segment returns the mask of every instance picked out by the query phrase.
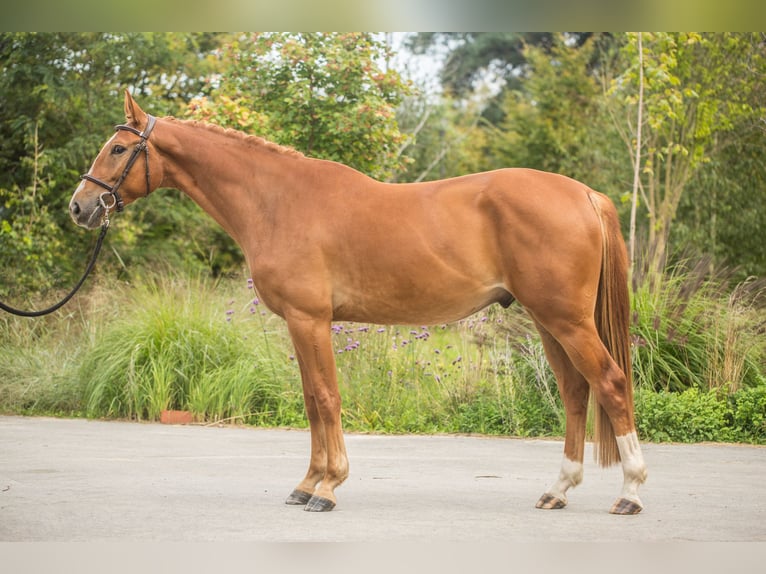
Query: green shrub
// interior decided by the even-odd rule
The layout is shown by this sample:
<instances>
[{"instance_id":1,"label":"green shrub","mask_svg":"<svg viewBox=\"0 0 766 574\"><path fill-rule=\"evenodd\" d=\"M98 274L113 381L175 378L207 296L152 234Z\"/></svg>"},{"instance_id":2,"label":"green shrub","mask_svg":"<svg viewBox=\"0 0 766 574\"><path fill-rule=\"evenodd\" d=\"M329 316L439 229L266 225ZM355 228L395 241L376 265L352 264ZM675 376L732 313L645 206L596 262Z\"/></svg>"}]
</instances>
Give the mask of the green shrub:
<instances>
[{"instance_id":1,"label":"green shrub","mask_svg":"<svg viewBox=\"0 0 766 574\"><path fill-rule=\"evenodd\" d=\"M289 364L288 353L277 333L264 333L264 326L233 321L235 310L209 304L214 299L211 285L199 281L185 286L167 280L134 289L121 295L130 299L126 306L133 311L102 325L79 371L84 384L85 411L90 416L123 417L141 420L157 420L163 409L189 409L201 420L225 420L238 419L247 422L279 421L285 413L284 403L296 403L301 392L288 382L296 376ZM295 422L295 416L289 415L289 423ZM279 350L271 352L270 345Z\"/></svg>"},{"instance_id":2,"label":"green shrub","mask_svg":"<svg viewBox=\"0 0 766 574\"><path fill-rule=\"evenodd\" d=\"M741 389L729 397L730 413L730 424L734 439L740 441L762 443L766 442L766 384L757 387Z\"/></svg>"},{"instance_id":3,"label":"green shrub","mask_svg":"<svg viewBox=\"0 0 766 574\"><path fill-rule=\"evenodd\" d=\"M729 395L720 390L702 391L693 388L680 393L664 391L656 392L645 389L639 390L636 396L636 419L638 432L642 439L658 442L668 441L688 443L706 441L726 442L730 441L760 443L766 442L766 386L741 389Z\"/></svg>"},{"instance_id":4,"label":"green shrub","mask_svg":"<svg viewBox=\"0 0 766 574\"><path fill-rule=\"evenodd\" d=\"M732 433L727 424L728 405L726 400L721 400L716 392L703 392L694 388L678 393L663 391L655 392L640 390L636 396L636 426L641 438L656 442L672 441L689 443L705 441L727 441L732 439Z\"/></svg>"}]
</instances>

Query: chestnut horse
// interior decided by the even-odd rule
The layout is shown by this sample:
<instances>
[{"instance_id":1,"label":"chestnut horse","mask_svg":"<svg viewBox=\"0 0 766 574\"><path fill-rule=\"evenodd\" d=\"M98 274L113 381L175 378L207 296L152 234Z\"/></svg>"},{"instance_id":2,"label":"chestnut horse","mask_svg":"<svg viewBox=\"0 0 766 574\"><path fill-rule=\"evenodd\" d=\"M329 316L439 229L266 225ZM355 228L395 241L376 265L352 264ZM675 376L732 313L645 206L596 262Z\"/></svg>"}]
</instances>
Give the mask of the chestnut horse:
<instances>
[{"instance_id":1,"label":"chestnut horse","mask_svg":"<svg viewBox=\"0 0 766 574\"><path fill-rule=\"evenodd\" d=\"M339 163L314 159L256 137L204 123L150 116L125 92L125 122L106 143L71 198L70 214L78 226L97 228L109 214L160 187L175 187L188 195L226 230L244 252L259 299L287 324L299 364L311 439L309 470L285 502L313 511L329 511L336 505L335 489L348 477L349 469L341 423L341 406L331 339L331 321L354 321L385 324L438 324L457 321L495 302L507 307L516 299L534 320L559 387L567 418L563 461L557 479L535 505L540 509L564 508L568 489L582 482L588 396L595 400L595 454L602 467L621 462L625 481L611 513L632 515L643 509L637 491L647 474L635 428L630 364L627 256L615 208L607 197L568 177L527 169L506 169L417 184L383 184Z\"/></svg>"}]
</instances>

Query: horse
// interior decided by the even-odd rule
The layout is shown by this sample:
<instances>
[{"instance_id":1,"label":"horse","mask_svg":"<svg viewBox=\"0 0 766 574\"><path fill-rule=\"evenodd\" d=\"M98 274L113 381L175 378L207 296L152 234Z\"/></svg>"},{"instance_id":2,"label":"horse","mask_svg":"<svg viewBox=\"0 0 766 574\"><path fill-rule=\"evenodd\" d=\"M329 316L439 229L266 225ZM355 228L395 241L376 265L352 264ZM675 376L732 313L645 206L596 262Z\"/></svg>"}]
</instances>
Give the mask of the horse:
<instances>
[{"instance_id":1,"label":"horse","mask_svg":"<svg viewBox=\"0 0 766 574\"><path fill-rule=\"evenodd\" d=\"M635 427L629 337L628 259L616 209L608 197L564 175L522 168L508 168L428 182L381 183L341 163L313 158L255 136L203 122L147 115L126 89L124 98L125 122L104 145L71 197L69 212L76 225L95 229L114 212L161 187L181 190L214 219L242 248L258 297L268 309L285 320L299 366L306 415L310 426L310 457L307 473L284 501L313 512L330 511L337 505L335 490L349 475L331 333L332 321L432 325L458 321L494 303L507 307L515 300L532 317L556 380L566 417L563 457L558 477L534 505L542 510L566 507L568 490L582 482L588 403L594 404L594 457L602 467L622 463L623 487L609 512L622 515L635 514L644 508L637 491L648 475Z\"/></svg>"}]
</instances>

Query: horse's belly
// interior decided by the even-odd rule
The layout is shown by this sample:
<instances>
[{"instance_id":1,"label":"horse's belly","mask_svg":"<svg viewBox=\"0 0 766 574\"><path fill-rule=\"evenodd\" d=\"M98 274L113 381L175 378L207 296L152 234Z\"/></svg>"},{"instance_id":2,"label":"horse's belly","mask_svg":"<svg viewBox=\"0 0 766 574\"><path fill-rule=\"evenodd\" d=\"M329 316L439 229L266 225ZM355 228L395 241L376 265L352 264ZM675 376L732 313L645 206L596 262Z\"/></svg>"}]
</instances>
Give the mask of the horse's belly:
<instances>
[{"instance_id":1,"label":"horse's belly","mask_svg":"<svg viewBox=\"0 0 766 574\"><path fill-rule=\"evenodd\" d=\"M360 294L355 297L347 295L338 297L334 306L333 319L339 321L350 321L380 324L429 325L449 323L462 319L496 302L508 307L513 300L512 295L500 285L469 290L457 290L447 284L437 289L432 288L425 290L378 297Z\"/></svg>"}]
</instances>

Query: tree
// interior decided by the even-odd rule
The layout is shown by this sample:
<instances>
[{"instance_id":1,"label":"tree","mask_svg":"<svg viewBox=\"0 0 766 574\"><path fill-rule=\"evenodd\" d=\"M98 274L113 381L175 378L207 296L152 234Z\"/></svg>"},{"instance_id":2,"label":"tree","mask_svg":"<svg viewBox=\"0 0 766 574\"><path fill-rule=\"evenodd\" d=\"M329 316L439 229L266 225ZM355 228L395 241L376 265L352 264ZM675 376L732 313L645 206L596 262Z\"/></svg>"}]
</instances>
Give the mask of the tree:
<instances>
[{"instance_id":1,"label":"tree","mask_svg":"<svg viewBox=\"0 0 766 574\"><path fill-rule=\"evenodd\" d=\"M406 131L408 137L400 152L407 157L407 167L396 176L395 181L414 182L434 180L463 175L481 170L485 164L484 153L486 146L486 131L479 126L483 123L481 112L481 105L475 102L461 102L448 95L437 96L426 94L421 96L406 98L397 111L400 126Z\"/></svg>"},{"instance_id":2,"label":"tree","mask_svg":"<svg viewBox=\"0 0 766 574\"><path fill-rule=\"evenodd\" d=\"M403 96L409 92L409 87L394 70L381 70L381 64L390 54L387 46L371 34L333 33L258 33L236 37L220 52L225 68L217 88L209 98L197 98L189 106L193 117L250 132L280 144L293 147L310 156L338 161L378 178L388 178L402 168L404 160L398 151L406 138L397 125L395 111Z\"/></svg>"},{"instance_id":3,"label":"tree","mask_svg":"<svg viewBox=\"0 0 766 574\"><path fill-rule=\"evenodd\" d=\"M766 243L763 239L763 231L766 227L766 134L763 129L743 129L740 136L714 156L711 160L689 183L689 192L684 194L680 202L673 230L673 242L710 255L712 264L733 266L734 279L740 281L752 276L766 276Z\"/></svg>"},{"instance_id":4,"label":"tree","mask_svg":"<svg viewBox=\"0 0 766 574\"><path fill-rule=\"evenodd\" d=\"M638 160L642 166L641 195L648 222L646 272L650 275L663 271L668 253L668 241L682 198L690 183L713 158L728 146L740 140L745 132L753 130L764 116L762 77L766 62L761 35L755 34L722 33L710 34L683 33L643 33L644 106L643 145L642 155ZM637 43L631 35L623 47L628 66L625 73L615 79L609 94L613 99L612 104L622 108L625 120L618 123L627 147L634 148L636 127L630 119L635 117L639 81Z\"/></svg>"},{"instance_id":5,"label":"tree","mask_svg":"<svg viewBox=\"0 0 766 574\"><path fill-rule=\"evenodd\" d=\"M205 90L205 80L214 62L204 56L215 46L217 35L211 34L128 33L1 33L0 38L0 93L4 94L0 114L0 223L0 292L37 290L70 282L73 275L81 273L84 240L82 234L73 233L66 206L79 178L107 137L112 126L123 121L120 93L127 86L138 96L142 96L156 114L174 113L181 109L181 103ZM142 213L137 210L120 217L120 224L132 228L121 234L112 234L109 243L126 257L142 234L156 230L152 220L156 212ZM186 235L170 235L170 242Z\"/></svg>"},{"instance_id":6,"label":"tree","mask_svg":"<svg viewBox=\"0 0 766 574\"><path fill-rule=\"evenodd\" d=\"M549 54L560 40L563 34L550 32L459 33L453 32L445 33L421 32L410 37L406 45L416 54L430 53L443 55L443 64L440 75L443 88L446 93L459 100L470 99L485 82L501 88L497 94L484 101L483 118L494 125L502 120L502 102L505 91L521 89L530 69L527 52L530 47ZM575 48L583 45L594 34L590 33L566 33L568 44ZM607 34L600 34L598 38L609 38ZM590 64L597 65L595 60Z\"/></svg>"},{"instance_id":7,"label":"tree","mask_svg":"<svg viewBox=\"0 0 766 574\"><path fill-rule=\"evenodd\" d=\"M575 178L616 199L620 197L629 180L625 166L626 154L619 146L618 136L604 112L601 81L592 64L598 53L599 38L591 37L579 46L563 34L555 34L546 48L527 46L524 50L524 57L527 64L526 76L516 89L507 90L501 105L503 119L495 129L490 129L486 168L513 167L526 167L559 173Z\"/></svg>"}]
</instances>

